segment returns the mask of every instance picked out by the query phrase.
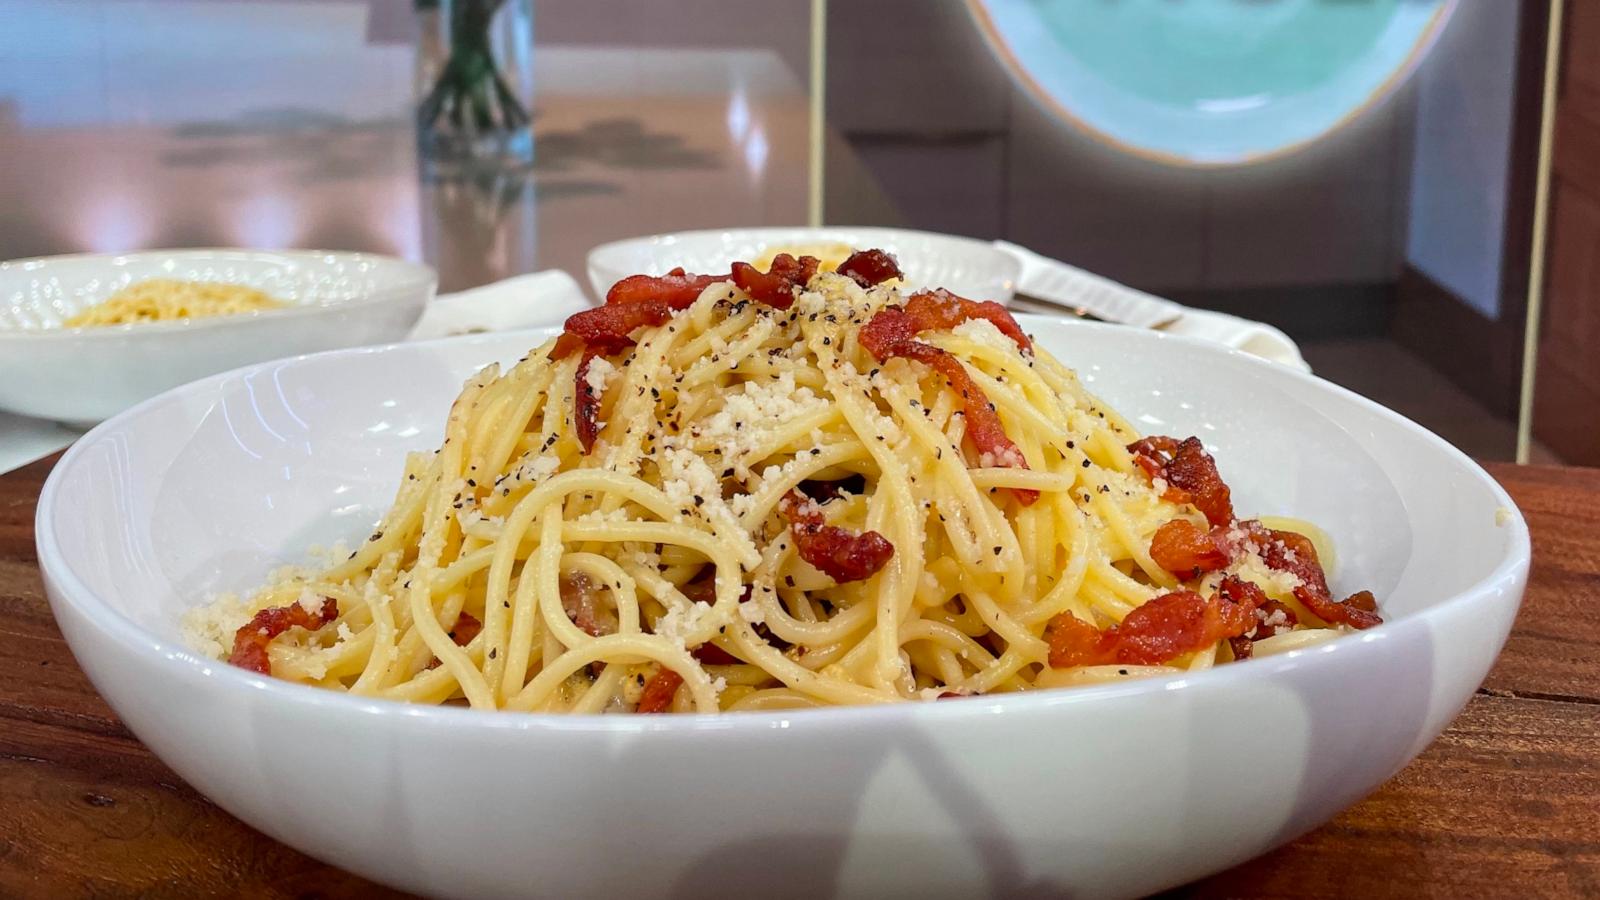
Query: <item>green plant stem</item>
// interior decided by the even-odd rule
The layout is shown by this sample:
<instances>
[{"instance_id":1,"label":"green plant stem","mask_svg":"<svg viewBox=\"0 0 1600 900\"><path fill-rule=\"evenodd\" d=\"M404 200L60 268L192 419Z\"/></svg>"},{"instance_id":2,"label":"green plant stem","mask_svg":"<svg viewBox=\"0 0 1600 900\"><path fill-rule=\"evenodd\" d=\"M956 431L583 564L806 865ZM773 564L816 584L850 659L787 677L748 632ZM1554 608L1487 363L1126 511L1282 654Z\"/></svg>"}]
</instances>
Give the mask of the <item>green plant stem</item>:
<instances>
[{"instance_id":1,"label":"green plant stem","mask_svg":"<svg viewBox=\"0 0 1600 900\"><path fill-rule=\"evenodd\" d=\"M417 108L418 128L432 130L443 115L456 129L466 130L470 119L474 131L512 130L527 125L532 119L498 72L489 35L492 22L506 0L453 0L450 7L450 53L436 83Z\"/></svg>"}]
</instances>

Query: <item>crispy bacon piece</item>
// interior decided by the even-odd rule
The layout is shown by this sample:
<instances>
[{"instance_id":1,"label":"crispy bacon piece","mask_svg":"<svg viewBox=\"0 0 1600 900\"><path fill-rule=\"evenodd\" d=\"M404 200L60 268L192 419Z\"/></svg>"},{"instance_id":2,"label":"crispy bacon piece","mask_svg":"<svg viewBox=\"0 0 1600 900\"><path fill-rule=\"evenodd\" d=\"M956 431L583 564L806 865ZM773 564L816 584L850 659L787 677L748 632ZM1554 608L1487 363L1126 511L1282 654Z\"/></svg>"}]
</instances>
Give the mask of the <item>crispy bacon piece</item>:
<instances>
[{"instance_id":1,"label":"crispy bacon piece","mask_svg":"<svg viewBox=\"0 0 1600 900\"><path fill-rule=\"evenodd\" d=\"M1298 618L1292 609L1286 605L1277 601L1268 599L1257 608L1263 623L1251 634L1257 639L1274 636L1279 633L1278 628L1291 629L1298 624ZM1270 627L1265 624L1266 620L1279 613L1283 615L1283 622ZM1263 628L1270 630L1263 634Z\"/></svg>"},{"instance_id":2,"label":"crispy bacon piece","mask_svg":"<svg viewBox=\"0 0 1600 900\"><path fill-rule=\"evenodd\" d=\"M906 310L891 306L881 310L857 333L860 345L882 363L893 356L919 361L940 373L961 397L966 418L966 433L979 453L981 465L1028 469L1022 453L1006 434L995 407L957 359L943 350L915 339L920 326ZM1030 505L1038 499L1038 492L1030 489L1012 489L1012 493L1022 505Z\"/></svg>"},{"instance_id":3,"label":"crispy bacon piece","mask_svg":"<svg viewBox=\"0 0 1600 900\"><path fill-rule=\"evenodd\" d=\"M1048 662L1052 668L1066 668L1078 666L1107 664L1115 661L1115 639L1105 640L1112 632L1103 633L1089 623L1085 622L1069 612L1063 612L1050 620L1045 630L1045 639L1049 648Z\"/></svg>"},{"instance_id":4,"label":"crispy bacon piece","mask_svg":"<svg viewBox=\"0 0 1600 900\"><path fill-rule=\"evenodd\" d=\"M587 346L607 353L618 351L632 345L628 335L639 327L662 324L673 312L688 308L709 285L730 279L729 275L690 275L680 267L663 276L633 275L618 282L608 291L604 306L579 312L567 320L564 331L550 354L550 359L561 359Z\"/></svg>"},{"instance_id":5,"label":"crispy bacon piece","mask_svg":"<svg viewBox=\"0 0 1600 900\"><path fill-rule=\"evenodd\" d=\"M551 361L562 359L582 349L585 344L584 340L577 335L570 332L563 332L558 338L548 357Z\"/></svg>"},{"instance_id":6,"label":"crispy bacon piece","mask_svg":"<svg viewBox=\"0 0 1600 900\"><path fill-rule=\"evenodd\" d=\"M801 482L797 489L803 494L822 504L845 495L863 493L865 486L865 478L857 474L834 480L826 480L808 479Z\"/></svg>"},{"instance_id":7,"label":"crispy bacon piece","mask_svg":"<svg viewBox=\"0 0 1600 900\"><path fill-rule=\"evenodd\" d=\"M707 565L690 581L681 586L679 590L688 600L709 604L716 603L715 582L715 566ZM737 602L743 603L750 599L752 592L752 586L746 583Z\"/></svg>"},{"instance_id":8,"label":"crispy bacon piece","mask_svg":"<svg viewBox=\"0 0 1600 900\"><path fill-rule=\"evenodd\" d=\"M576 370L574 412L577 437L584 452L589 453L601 427L598 418L602 395L591 386L588 379L590 366L593 360L602 355L594 346L585 346L581 361Z\"/></svg>"},{"instance_id":9,"label":"crispy bacon piece","mask_svg":"<svg viewBox=\"0 0 1600 900\"><path fill-rule=\"evenodd\" d=\"M712 665L729 665L741 663L739 659L717 645L713 643L708 642L697 646L691 650L691 656L703 664Z\"/></svg>"},{"instance_id":10,"label":"crispy bacon piece","mask_svg":"<svg viewBox=\"0 0 1600 900\"><path fill-rule=\"evenodd\" d=\"M569 576L563 576L559 582L559 591L563 609L578 628L594 638L617 631L617 623L614 617L599 605L600 588L586 575L580 572Z\"/></svg>"},{"instance_id":11,"label":"crispy bacon piece","mask_svg":"<svg viewBox=\"0 0 1600 900\"><path fill-rule=\"evenodd\" d=\"M650 302L662 302L674 310L686 309L712 284L730 279L728 275L704 275L688 274L679 266L663 276L633 275L618 281L607 293L605 300L606 306Z\"/></svg>"},{"instance_id":12,"label":"crispy bacon piece","mask_svg":"<svg viewBox=\"0 0 1600 900\"><path fill-rule=\"evenodd\" d=\"M551 359L558 359L586 347L605 353L617 352L632 345L631 333L641 327L660 325L670 318L675 309L666 300L652 299L598 307L576 313L565 321L565 332L551 353Z\"/></svg>"},{"instance_id":13,"label":"crispy bacon piece","mask_svg":"<svg viewBox=\"0 0 1600 900\"><path fill-rule=\"evenodd\" d=\"M1178 591L1157 596L1129 613L1120 624L1101 632L1067 612L1052 619L1046 630L1050 666L1060 668L1084 665L1160 665L1184 654L1214 645L1217 641L1237 636L1256 627L1255 608L1266 599L1264 593L1255 585L1232 577L1224 580L1217 593L1208 600L1191 591Z\"/></svg>"},{"instance_id":14,"label":"crispy bacon piece","mask_svg":"<svg viewBox=\"0 0 1600 900\"><path fill-rule=\"evenodd\" d=\"M1256 610L1257 624L1253 630L1243 635L1230 638L1229 643L1236 661L1253 657L1253 642L1278 635L1281 629L1285 631L1292 630L1299 620L1291 608L1280 602L1268 599L1260 603ZM1282 619L1278 624L1268 625L1268 620L1281 614Z\"/></svg>"},{"instance_id":15,"label":"crispy bacon piece","mask_svg":"<svg viewBox=\"0 0 1600 900\"><path fill-rule=\"evenodd\" d=\"M781 310L786 310L794 303L794 289L804 287L816 273L820 264L817 258L803 255L797 259L790 254L780 253L774 259L768 271L764 273L748 263L736 261L732 266L731 280L753 299Z\"/></svg>"},{"instance_id":16,"label":"crispy bacon piece","mask_svg":"<svg viewBox=\"0 0 1600 900\"><path fill-rule=\"evenodd\" d=\"M267 647L270 642L291 628L298 627L315 630L333 621L338 615L337 602L326 597L315 615L297 602L258 611L249 622L237 630L229 660L230 664L264 675L272 675Z\"/></svg>"},{"instance_id":17,"label":"crispy bacon piece","mask_svg":"<svg viewBox=\"0 0 1600 900\"><path fill-rule=\"evenodd\" d=\"M1319 594L1303 586L1294 589L1294 596L1313 613L1331 624L1345 624L1361 631L1382 623L1381 616L1358 605L1372 596L1364 591L1344 601L1335 601L1330 594Z\"/></svg>"},{"instance_id":18,"label":"crispy bacon piece","mask_svg":"<svg viewBox=\"0 0 1600 900\"><path fill-rule=\"evenodd\" d=\"M800 557L837 581L843 583L867 579L883 567L893 555L894 547L886 538L873 530L857 534L841 527L826 525L820 505L792 489L779 504L780 513L788 520Z\"/></svg>"},{"instance_id":19,"label":"crispy bacon piece","mask_svg":"<svg viewBox=\"0 0 1600 900\"><path fill-rule=\"evenodd\" d=\"M1268 529L1253 519L1242 524L1248 535L1247 539L1255 548L1268 568L1293 574L1309 589L1321 595L1329 595L1330 591L1313 543L1304 535L1294 532Z\"/></svg>"},{"instance_id":20,"label":"crispy bacon piece","mask_svg":"<svg viewBox=\"0 0 1600 900\"><path fill-rule=\"evenodd\" d=\"M1204 449L1203 443L1194 436L1181 441L1165 436L1150 436L1127 446L1136 463L1153 480L1161 477L1168 485L1162 497L1174 503L1193 503L1213 526L1224 525L1234 520L1230 489L1222 480L1213 459Z\"/></svg>"},{"instance_id":21,"label":"crispy bacon piece","mask_svg":"<svg viewBox=\"0 0 1600 900\"><path fill-rule=\"evenodd\" d=\"M984 319L994 324L1001 333L1012 339L1024 353L1032 353L1032 343L1011 315L1002 305L994 301L975 301L961 297L942 288L931 291L922 291L912 294L905 307L906 311L917 324L917 331L936 330L950 330L971 319Z\"/></svg>"},{"instance_id":22,"label":"crispy bacon piece","mask_svg":"<svg viewBox=\"0 0 1600 900\"><path fill-rule=\"evenodd\" d=\"M458 618L453 627L448 633L452 640L459 646L467 646L482 631L482 623L472 615L464 612L458 614Z\"/></svg>"},{"instance_id":23,"label":"crispy bacon piece","mask_svg":"<svg viewBox=\"0 0 1600 900\"><path fill-rule=\"evenodd\" d=\"M1228 639L1228 643L1235 660L1250 659L1253 655L1253 639L1248 636L1236 636Z\"/></svg>"},{"instance_id":24,"label":"crispy bacon piece","mask_svg":"<svg viewBox=\"0 0 1600 900\"><path fill-rule=\"evenodd\" d=\"M668 710L678 689L683 683L684 679L673 670L663 667L647 682L636 708L637 713L661 713Z\"/></svg>"},{"instance_id":25,"label":"crispy bacon piece","mask_svg":"<svg viewBox=\"0 0 1600 900\"><path fill-rule=\"evenodd\" d=\"M679 589L690 601L711 604L715 604L715 585L714 576L699 577L685 584Z\"/></svg>"},{"instance_id":26,"label":"crispy bacon piece","mask_svg":"<svg viewBox=\"0 0 1600 900\"><path fill-rule=\"evenodd\" d=\"M1256 610L1271 602L1258 584L1234 576L1227 576L1220 583L1212 602L1218 604L1220 620L1225 631L1232 635L1252 632L1258 627L1259 621L1255 616Z\"/></svg>"},{"instance_id":27,"label":"crispy bacon piece","mask_svg":"<svg viewBox=\"0 0 1600 900\"><path fill-rule=\"evenodd\" d=\"M1189 580L1203 573L1223 569L1232 561L1234 555L1223 536L1225 525L1207 532L1186 519L1175 519L1162 525L1153 536L1150 548L1151 557L1159 566L1184 580Z\"/></svg>"},{"instance_id":28,"label":"crispy bacon piece","mask_svg":"<svg viewBox=\"0 0 1600 900\"><path fill-rule=\"evenodd\" d=\"M1366 612L1376 613L1376 599L1370 591L1364 590L1352 595L1342 602L1350 607Z\"/></svg>"},{"instance_id":29,"label":"crispy bacon piece","mask_svg":"<svg viewBox=\"0 0 1600 900\"><path fill-rule=\"evenodd\" d=\"M468 613L461 612L448 634L452 641L459 646L466 646L482 631L482 625L480 621ZM443 663L436 657L429 662L425 668L430 670L438 667Z\"/></svg>"},{"instance_id":30,"label":"crispy bacon piece","mask_svg":"<svg viewBox=\"0 0 1600 900\"><path fill-rule=\"evenodd\" d=\"M1266 565L1270 568L1294 574L1303 583L1294 589L1294 596L1313 614L1331 624L1345 624L1357 629L1366 629L1382 623L1382 619L1374 612L1376 604L1369 592L1363 591L1342 602L1334 601L1313 543L1306 536L1290 531L1271 530L1252 522L1250 530L1251 538Z\"/></svg>"},{"instance_id":31,"label":"crispy bacon piece","mask_svg":"<svg viewBox=\"0 0 1600 900\"><path fill-rule=\"evenodd\" d=\"M867 288L890 280L903 278L903 274L894 256L880 249L855 250L843 263L836 268L837 273L849 277L862 287Z\"/></svg>"}]
</instances>

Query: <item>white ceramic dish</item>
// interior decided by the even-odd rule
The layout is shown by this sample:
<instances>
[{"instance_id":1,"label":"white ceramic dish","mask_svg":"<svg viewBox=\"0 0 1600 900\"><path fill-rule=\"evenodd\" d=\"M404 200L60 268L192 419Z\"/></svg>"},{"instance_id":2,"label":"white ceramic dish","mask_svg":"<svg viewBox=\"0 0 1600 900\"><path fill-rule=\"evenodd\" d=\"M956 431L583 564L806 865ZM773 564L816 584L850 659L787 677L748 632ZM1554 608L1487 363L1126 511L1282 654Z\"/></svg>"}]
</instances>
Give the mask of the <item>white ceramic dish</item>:
<instances>
[{"instance_id":1,"label":"white ceramic dish","mask_svg":"<svg viewBox=\"0 0 1600 900\"><path fill-rule=\"evenodd\" d=\"M587 257L588 277L596 295L603 298L611 286L624 277L640 273L661 275L678 265L697 273L726 272L731 262L754 260L770 248L819 243L842 243L858 248L879 248L895 254L911 288L940 286L968 298L1006 302L1014 295L1022 264L986 241L907 229L841 226L816 228L788 227L691 231L640 237L605 244L591 250Z\"/></svg>"},{"instance_id":2,"label":"white ceramic dish","mask_svg":"<svg viewBox=\"0 0 1600 900\"><path fill-rule=\"evenodd\" d=\"M1012 894L1131 895L1160 889L1242 862L1321 823L1392 775L1440 733L1481 682L1509 630L1525 584L1530 550L1526 528L1507 495L1472 461L1411 422L1321 380L1214 345L1125 328L1020 316L1025 327L1145 430L1203 436L1215 451L1244 514L1295 513L1323 524L1339 546L1335 590L1374 589L1389 621L1376 629L1303 651L1175 677L1090 688L926 704L709 717L554 717L395 705L274 681L192 654L178 641L179 614L214 590L247 589L309 545L362 537L389 501L406 451L437 446L446 409L468 374L488 362L516 360L545 333L489 335L332 353L257 365L187 385L104 423L72 447L43 488L36 525L40 565L57 620L84 670L130 728L189 783L244 821L307 853L377 880L425 894L460 896L574 896Z\"/></svg>"},{"instance_id":3,"label":"white ceramic dish","mask_svg":"<svg viewBox=\"0 0 1600 900\"><path fill-rule=\"evenodd\" d=\"M172 387L242 365L296 354L398 340L405 336L433 294L436 280L432 269L398 259L358 253L207 249L149 251L117 255L71 255L0 262L0 408L37 417L77 423L94 423ZM93 328L61 328L62 321L129 285L152 277L245 284L293 304L290 308L235 316Z\"/></svg>"}]
</instances>

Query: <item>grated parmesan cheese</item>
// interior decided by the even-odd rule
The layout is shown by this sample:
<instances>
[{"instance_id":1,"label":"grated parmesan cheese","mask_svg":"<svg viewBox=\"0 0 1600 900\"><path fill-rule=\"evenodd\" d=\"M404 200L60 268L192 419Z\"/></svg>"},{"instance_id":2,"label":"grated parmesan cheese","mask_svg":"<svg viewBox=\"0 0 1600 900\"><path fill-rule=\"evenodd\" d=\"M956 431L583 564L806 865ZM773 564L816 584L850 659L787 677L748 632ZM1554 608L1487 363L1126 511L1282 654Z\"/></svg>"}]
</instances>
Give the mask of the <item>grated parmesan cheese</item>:
<instances>
[{"instance_id":1,"label":"grated parmesan cheese","mask_svg":"<svg viewBox=\"0 0 1600 900\"><path fill-rule=\"evenodd\" d=\"M585 375L585 384L592 391L594 396L599 397L605 392L608 381L617 371L616 367L604 357L598 355L590 359Z\"/></svg>"},{"instance_id":2,"label":"grated parmesan cheese","mask_svg":"<svg viewBox=\"0 0 1600 900\"><path fill-rule=\"evenodd\" d=\"M815 394L809 387L797 386L792 371L783 371L777 379L744 382L743 390L727 394L721 409L696 428L695 436L711 445L740 478L749 478L748 459L773 433L787 422L816 413L827 406L827 401ZM812 436L819 443L819 433Z\"/></svg>"},{"instance_id":3,"label":"grated parmesan cheese","mask_svg":"<svg viewBox=\"0 0 1600 900\"><path fill-rule=\"evenodd\" d=\"M251 619L253 614L249 608L235 593L224 593L208 598L204 604L187 610L180 619L180 633L184 643L198 653L214 659L222 659L231 651L234 634Z\"/></svg>"},{"instance_id":4,"label":"grated parmesan cheese","mask_svg":"<svg viewBox=\"0 0 1600 900\"><path fill-rule=\"evenodd\" d=\"M765 620L764 611L761 605L757 603L753 595L750 601L738 604L738 611L741 617L748 623L752 625L762 624ZM770 587L765 586L755 589L762 591L772 591Z\"/></svg>"},{"instance_id":5,"label":"grated parmesan cheese","mask_svg":"<svg viewBox=\"0 0 1600 900\"><path fill-rule=\"evenodd\" d=\"M976 344L1004 351L1017 351L1017 344L1006 336L989 320L981 318L972 318L964 321L953 329L953 333Z\"/></svg>"},{"instance_id":6,"label":"grated parmesan cheese","mask_svg":"<svg viewBox=\"0 0 1600 900\"><path fill-rule=\"evenodd\" d=\"M655 633L686 650L686 637L698 629L707 615L712 613L713 607L709 604L694 601L686 607L678 606L668 610L655 624Z\"/></svg>"}]
</instances>

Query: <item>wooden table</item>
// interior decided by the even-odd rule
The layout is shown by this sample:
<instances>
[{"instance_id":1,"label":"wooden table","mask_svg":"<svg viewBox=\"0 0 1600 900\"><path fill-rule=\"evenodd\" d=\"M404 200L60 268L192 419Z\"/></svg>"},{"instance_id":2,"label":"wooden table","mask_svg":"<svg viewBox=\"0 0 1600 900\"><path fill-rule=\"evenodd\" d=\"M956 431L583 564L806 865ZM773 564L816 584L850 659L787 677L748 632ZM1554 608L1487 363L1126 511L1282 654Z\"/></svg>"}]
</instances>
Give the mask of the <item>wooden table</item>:
<instances>
[{"instance_id":1,"label":"wooden table","mask_svg":"<svg viewBox=\"0 0 1600 900\"><path fill-rule=\"evenodd\" d=\"M1600 470L1491 465L1531 522L1535 554L1529 594L1508 645L1487 681L1449 730L1413 764L1371 796L1317 831L1250 863L1174 892L1173 896L1600 896ZM179 780L123 727L76 666L50 615L37 571L32 524L36 498L53 459L0 477L0 897L214 894L270 897L379 895L384 890L270 840L221 811Z\"/></svg>"}]
</instances>

